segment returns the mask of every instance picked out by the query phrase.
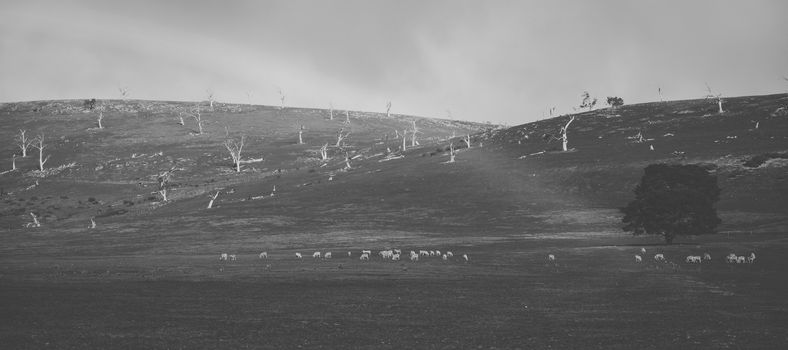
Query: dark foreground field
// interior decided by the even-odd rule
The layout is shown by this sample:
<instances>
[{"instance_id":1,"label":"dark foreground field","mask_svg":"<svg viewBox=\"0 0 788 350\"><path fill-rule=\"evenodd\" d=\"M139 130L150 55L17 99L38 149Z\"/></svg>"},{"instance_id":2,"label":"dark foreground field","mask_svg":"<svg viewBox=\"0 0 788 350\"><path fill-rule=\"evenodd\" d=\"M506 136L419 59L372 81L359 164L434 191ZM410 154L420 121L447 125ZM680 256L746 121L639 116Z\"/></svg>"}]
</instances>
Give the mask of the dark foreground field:
<instances>
[{"instance_id":1,"label":"dark foreground field","mask_svg":"<svg viewBox=\"0 0 788 350\"><path fill-rule=\"evenodd\" d=\"M491 243L471 238L450 248L459 254L467 252L471 261L424 258L420 262L360 261L346 256L347 249L334 249L332 260L296 259L293 251L273 252L265 262L252 255L240 255L236 262L219 262L216 256L98 256L84 259L64 256L4 258L0 289L0 336L4 348L114 348L383 348L712 348L780 348L788 342L788 281L784 272L786 264L783 254L788 240L779 235L720 235L666 247L623 236L572 234L501 240ZM756 264L728 265L721 260L729 251L758 252ZM633 260L641 245L651 253L662 252L677 266L647 260L638 265ZM715 259L701 265L684 264L683 256L709 251ZM557 255L557 266L546 263L545 251Z\"/></svg>"}]
</instances>

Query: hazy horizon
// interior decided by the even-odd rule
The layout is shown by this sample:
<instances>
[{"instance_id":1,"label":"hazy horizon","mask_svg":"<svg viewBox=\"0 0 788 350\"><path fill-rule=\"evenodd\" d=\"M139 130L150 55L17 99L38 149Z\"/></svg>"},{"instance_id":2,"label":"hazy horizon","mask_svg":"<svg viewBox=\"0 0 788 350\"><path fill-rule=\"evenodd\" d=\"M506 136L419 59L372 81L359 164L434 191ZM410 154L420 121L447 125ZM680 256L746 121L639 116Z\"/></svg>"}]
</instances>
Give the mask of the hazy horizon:
<instances>
[{"instance_id":1,"label":"hazy horizon","mask_svg":"<svg viewBox=\"0 0 788 350\"><path fill-rule=\"evenodd\" d=\"M132 2L100 1L48 1L4 2L0 4L0 102L58 99L119 99L118 87L129 87L129 99L192 101L205 100L210 89L219 102L279 105L279 89L286 95L286 106L345 109L385 112L387 100L392 102L392 113L447 118L474 121L519 124L543 118L553 105L559 113L567 113L580 103L580 94L587 90L603 104L607 96L621 96L627 104L660 100L656 89L661 88L666 100L701 98L706 94L706 84L724 96L758 95L788 92L788 43L784 38L788 25L783 18L788 9L786 1L601 1L597 2L571 1L233 1L229 3L179 0L162 2L149 0Z\"/></svg>"}]
</instances>

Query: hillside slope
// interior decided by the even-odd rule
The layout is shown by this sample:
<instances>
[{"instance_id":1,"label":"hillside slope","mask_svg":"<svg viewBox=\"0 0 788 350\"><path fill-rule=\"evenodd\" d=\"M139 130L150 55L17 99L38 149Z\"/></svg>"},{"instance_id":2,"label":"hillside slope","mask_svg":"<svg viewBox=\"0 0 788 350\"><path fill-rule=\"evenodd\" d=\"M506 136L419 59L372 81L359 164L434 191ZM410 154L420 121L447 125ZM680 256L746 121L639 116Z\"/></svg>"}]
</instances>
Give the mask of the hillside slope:
<instances>
[{"instance_id":1,"label":"hillside slope","mask_svg":"<svg viewBox=\"0 0 788 350\"><path fill-rule=\"evenodd\" d=\"M16 159L21 170L0 176L3 189L2 228L19 230L35 211L48 226L80 232L94 215L105 230L128 230L128 242L139 242L139 249L176 249L159 240L165 231L174 246L184 235L193 239L193 248L220 240L240 247L264 235L304 235L304 243L322 239L354 241L354 237L376 236L380 239L405 240L416 232L461 240L464 235L515 236L557 231L613 232L618 230L618 208L626 204L646 165L657 162L702 163L717 175L723 192L718 206L723 218L722 231L781 231L788 225L786 162L783 156L788 150L788 95L727 98L723 115L716 113L716 104L703 100L640 104L579 113L569 129L569 152L560 152L560 143L548 137L557 134L569 115L499 130L487 125L433 119L351 112L349 126L341 112L331 121L326 110L220 105L211 113L202 105L206 134L197 136L194 121L187 118L185 127L177 124L177 116L192 109L194 104L135 101L105 101L105 129L94 129L96 112L83 112L80 101L6 104L0 108L4 126L1 137L10 141L17 129L26 128L34 135L45 131L53 155L47 167L76 163L58 173L37 178L35 159ZM242 173L235 173L223 140L243 134L248 138L243 158L264 158L261 162L245 164ZM156 196L156 174L175 167L168 203ZM401 135L416 120L421 144L401 152ZM320 160L318 149L324 144L334 145L338 130L351 131L341 147L329 147L329 160ZM455 163L447 164L449 142L460 148ZM206 210L209 192L221 191L213 209ZM470 149L456 136L473 132ZM304 125L304 145L296 144L299 126ZM2 155L16 152L8 141L1 146ZM744 164L761 155L763 164ZM144 243L143 233L159 238ZM351 169L346 169L345 154L351 158ZM633 138L640 132L644 140Z\"/></svg>"}]
</instances>

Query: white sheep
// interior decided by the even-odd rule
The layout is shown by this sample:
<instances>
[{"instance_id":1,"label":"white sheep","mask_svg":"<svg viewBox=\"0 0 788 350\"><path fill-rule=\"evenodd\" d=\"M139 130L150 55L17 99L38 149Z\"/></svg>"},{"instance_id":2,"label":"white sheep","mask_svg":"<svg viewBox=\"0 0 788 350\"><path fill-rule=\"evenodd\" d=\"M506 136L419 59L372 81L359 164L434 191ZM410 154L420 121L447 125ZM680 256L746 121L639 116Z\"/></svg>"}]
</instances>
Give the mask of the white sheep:
<instances>
[{"instance_id":1,"label":"white sheep","mask_svg":"<svg viewBox=\"0 0 788 350\"><path fill-rule=\"evenodd\" d=\"M685 258L685 261L688 263L701 263L702 259L701 260L701 256L694 256L690 255Z\"/></svg>"},{"instance_id":2,"label":"white sheep","mask_svg":"<svg viewBox=\"0 0 788 350\"><path fill-rule=\"evenodd\" d=\"M226 253L221 253L219 259L220 261L223 260L225 261L228 260L228 254Z\"/></svg>"},{"instance_id":3,"label":"white sheep","mask_svg":"<svg viewBox=\"0 0 788 350\"><path fill-rule=\"evenodd\" d=\"M730 253L730 254L726 256L726 262L729 263L736 263L737 261L737 257L734 253Z\"/></svg>"},{"instance_id":4,"label":"white sheep","mask_svg":"<svg viewBox=\"0 0 788 350\"><path fill-rule=\"evenodd\" d=\"M436 250L436 252L435 250L436 256L440 256L442 255L440 250Z\"/></svg>"},{"instance_id":5,"label":"white sheep","mask_svg":"<svg viewBox=\"0 0 788 350\"><path fill-rule=\"evenodd\" d=\"M347 254L348 254L348 257L351 257L352 255L352 254L349 250Z\"/></svg>"},{"instance_id":6,"label":"white sheep","mask_svg":"<svg viewBox=\"0 0 788 350\"><path fill-rule=\"evenodd\" d=\"M448 258L446 254L443 254L442 256L442 260L446 261Z\"/></svg>"},{"instance_id":7,"label":"white sheep","mask_svg":"<svg viewBox=\"0 0 788 350\"><path fill-rule=\"evenodd\" d=\"M236 261L237 258L236 254L231 254L230 253L229 258L231 261Z\"/></svg>"},{"instance_id":8,"label":"white sheep","mask_svg":"<svg viewBox=\"0 0 788 350\"><path fill-rule=\"evenodd\" d=\"M413 262L417 262L419 259L419 255L417 254L411 254L410 256L410 260Z\"/></svg>"},{"instance_id":9,"label":"white sheep","mask_svg":"<svg viewBox=\"0 0 788 350\"><path fill-rule=\"evenodd\" d=\"M262 252L259 254L259 258L262 259L267 259L268 257L268 253L266 252Z\"/></svg>"},{"instance_id":10,"label":"white sheep","mask_svg":"<svg viewBox=\"0 0 788 350\"><path fill-rule=\"evenodd\" d=\"M302 254L298 252L296 252L295 255L298 259L302 259Z\"/></svg>"},{"instance_id":11,"label":"white sheep","mask_svg":"<svg viewBox=\"0 0 788 350\"><path fill-rule=\"evenodd\" d=\"M368 256L372 254L371 250L362 250L362 254L367 254Z\"/></svg>"},{"instance_id":12,"label":"white sheep","mask_svg":"<svg viewBox=\"0 0 788 350\"><path fill-rule=\"evenodd\" d=\"M664 256L664 254L660 253L659 254L655 254L654 259L655 261L660 262L665 262L666 260Z\"/></svg>"},{"instance_id":13,"label":"white sheep","mask_svg":"<svg viewBox=\"0 0 788 350\"><path fill-rule=\"evenodd\" d=\"M451 251L447 251L446 253L447 257L453 257L453 253Z\"/></svg>"},{"instance_id":14,"label":"white sheep","mask_svg":"<svg viewBox=\"0 0 788 350\"><path fill-rule=\"evenodd\" d=\"M434 251L429 251L429 256L435 256L435 251L433 250Z\"/></svg>"},{"instance_id":15,"label":"white sheep","mask_svg":"<svg viewBox=\"0 0 788 350\"><path fill-rule=\"evenodd\" d=\"M736 261L737 264L746 263L746 261L747 261L745 256L737 256Z\"/></svg>"},{"instance_id":16,"label":"white sheep","mask_svg":"<svg viewBox=\"0 0 788 350\"><path fill-rule=\"evenodd\" d=\"M393 252L397 254L401 254L402 253L400 249L393 249Z\"/></svg>"},{"instance_id":17,"label":"white sheep","mask_svg":"<svg viewBox=\"0 0 788 350\"><path fill-rule=\"evenodd\" d=\"M645 255L646 254L646 250L645 248L641 248L640 250L641 254Z\"/></svg>"},{"instance_id":18,"label":"white sheep","mask_svg":"<svg viewBox=\"0 0 788 350\"><path fill-rule=\"evenodd\" d=\"M708 253L704 253L703 258L703 260L710 261L712 260L711 255Z\"/></svg>"},{"instance_id":19,"label":"white sheep","mask_svg":"<svg viewBox=\"0 0 788 350\"><path fill-rule=\"evenodd\" d=\"M313 258L321 258L321 252L317 251L313 253Z\"/></svg>"},{"instance_id":20,"label":"white sheep","mask_svg":"<svg viewBox=\"0 0 788 350\"><path fill-rule=\"evenodd\" d=\"M394 261L399 261L400 259L400 254L393 254L391 258Z\"/></svg>"},{"instance_id":21,"label":"white sheep","mask_svg":"<svg viewBox=\"0 0 788 350\"><path fill-rule=\"evenodd\" d=\"M749 263L753 263L755 261L756 257L755 253L753 252L751 252L750 256L747 257L747 262Z\"/></svg>"},{"instance_id":22,"label":"white sheep","mask_svg":"<svg viewBox=\"0 0 788 350\"><path fill-rule=\"evenodd\" d=\"M469 261L469 258L467 254L463 254L462 256L466 263L467 262Z\"/></svg>"},{"instance_id":23,"label":"white sheep","mask_svg":"<svg viewBox=\"0 0 788 350\"><path fill-rule=\"evenodd\" d=\"M324 258L326 259L330 259L332 258L332 254L331 252L327 252L324 254Z\"/></svg>"},{"instance_id":24,"label":"white sheep","mask_svg":"<svg viewBox=\"0 0 788 350\"><path fill-rule=\"evenodd\" d=\"M554 263L556 262L556 258L554 254L549 254L547 257L548 262L550 263Z\"/></svg>"},{"instance_id":25,"label":"white sheep","mask_svg":"<svg viewBox=\"0 0 788 350\"><path fill-rule=\"evenodd\" d=\"M642 263L642 256L640 255L635 255L635 262L638 263Z\"/></svg>"},{"instance_id":26,"label":"white sheep","mask_svg":"<svg viewBox=\"0 0 788 350\"><path fill-rule=\"evenodd\" d=\"M364 253L360 256L359 260L366 261L370 260L369 259L369 254L365 253Z\"/></svg>"},{"instance_id":27,"label":"white sheep","mask_svg":"<svg viewBox=\"0 0 788 350\"><path fill-rule=\"evenodd\" d=\"M429 256L429 252L425 250L420 250L419 253L420 256Z\"/></svg>"}]
</instances>

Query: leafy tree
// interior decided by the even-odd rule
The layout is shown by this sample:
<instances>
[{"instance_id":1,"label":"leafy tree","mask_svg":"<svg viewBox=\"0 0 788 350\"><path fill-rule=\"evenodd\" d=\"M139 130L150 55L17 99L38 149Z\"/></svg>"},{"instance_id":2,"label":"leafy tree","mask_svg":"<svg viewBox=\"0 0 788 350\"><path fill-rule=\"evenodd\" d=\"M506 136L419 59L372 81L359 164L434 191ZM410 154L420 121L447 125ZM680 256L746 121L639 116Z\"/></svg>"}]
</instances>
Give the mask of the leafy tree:
<instances>
[{"instance_id":1,"label":"leafy tree","mask_svg":"<svg viewBox=\"0 0 788 350\"><path fill-rule=\"evenodd\" d=\"M698 165L682 165L652 164L647 167L639 185L634 189L635 199L621 210L623 214L624 231L630 231L635 235L644 234L657 234L663 236L667 244L671 244L675 237L681 235L713 234L720 221L714 205L719 200L720 190L717 183L717 178Z\"/></svg>"},{"instance_id":2,"label":"leafy tree","mask_svg":"<svg viewBox=\"0 0 788 350\"><path fill-rule=\"evenodd\" d=\"M617 107L622 106L624 103L623 99L619 97L607 97L607 104L611 106L614 110Z\"/></svg>"},{"instance_id":3,"label":"leafy tree","mask_svg":"<svg viewBox=\"0 0 788 350\"><path fill-rule=\"evenodd\" d=\"M597 98L592 98L589 93L588 91L584 91L584 93L580 96L583 98L579 107L588 109L590 111L593 109L597 102Z\"/></svg>"}]
</instances>

